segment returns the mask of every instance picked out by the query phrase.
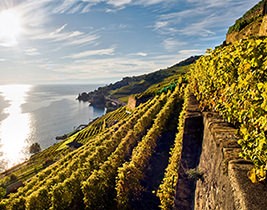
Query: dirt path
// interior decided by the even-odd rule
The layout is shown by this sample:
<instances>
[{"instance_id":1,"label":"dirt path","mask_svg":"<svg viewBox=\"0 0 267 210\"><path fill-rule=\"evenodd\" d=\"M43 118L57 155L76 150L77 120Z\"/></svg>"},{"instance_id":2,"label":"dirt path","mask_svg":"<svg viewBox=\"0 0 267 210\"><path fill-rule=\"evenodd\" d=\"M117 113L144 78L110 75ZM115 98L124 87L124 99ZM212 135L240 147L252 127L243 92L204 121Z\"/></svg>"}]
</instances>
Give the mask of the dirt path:
<instances>
[{"instance_id":1,"label":"dirt path","mask_svg":"<svg viewBox=\"0 0 267 210\"><path fill-rule=\"evenodd\" d=\"M188 169L195 169L198 165L202 147L203 131L203 118L198 106L197 102L193 96L190 96L189 101L188 109L187 110L184 129L183 144L182 154L178 180L176 188L175 205L175 210L189 210L194 209L194 198L196 183L196 178L200 178L198 177L190 178L188 174ZM194 172L198 172L196 171L192 170ZM197 176L197 173L194 175Z\"/></svg>"}]
</instances>

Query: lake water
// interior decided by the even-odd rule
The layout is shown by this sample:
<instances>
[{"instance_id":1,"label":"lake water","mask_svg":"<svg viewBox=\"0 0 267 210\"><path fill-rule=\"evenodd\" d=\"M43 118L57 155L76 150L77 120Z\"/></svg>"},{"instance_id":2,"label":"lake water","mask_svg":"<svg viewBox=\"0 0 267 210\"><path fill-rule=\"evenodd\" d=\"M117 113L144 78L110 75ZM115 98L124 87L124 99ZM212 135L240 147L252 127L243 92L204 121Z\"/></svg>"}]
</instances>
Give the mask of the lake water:
<instances>
[{"instance_id":1,"label":"lake water","mask_svg":"<svg viewBox=\"0 0 267 210\"><path fill-rule=\"evenodd\" d=\"M101 85L35 85L2 85L0 88L0 172L14 165L24 161L30 156L29 151L29 146L33 143L38 142L43 150L56 142L55 137L72 131L81 124L87 124L94 119L104 114L104 110L92 108L88 106L88 103L78 102L76 98L78 94L85 91L87 92L95 89Z\"/></svg>"}]
</instances>

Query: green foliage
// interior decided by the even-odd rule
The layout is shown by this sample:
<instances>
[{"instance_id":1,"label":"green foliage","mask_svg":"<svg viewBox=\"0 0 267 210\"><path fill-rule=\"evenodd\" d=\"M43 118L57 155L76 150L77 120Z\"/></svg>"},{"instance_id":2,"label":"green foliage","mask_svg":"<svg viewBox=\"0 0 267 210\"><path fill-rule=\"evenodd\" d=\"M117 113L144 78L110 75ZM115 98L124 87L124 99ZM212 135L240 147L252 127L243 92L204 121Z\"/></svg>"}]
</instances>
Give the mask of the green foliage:
<instances>
[{"instance_id":1,"label":"green foliage","mask_svg":"<svg viewBox=\"0 0 267 210\"><path fill-rule=\"evenodd\" d=\"M25 208L25 199L22 197L17 197L19 198L12 199L10 204L8 204L4 202L2 202L6 205L4 206L8 208L6 209L15 210L24 210Z\"/></svg>"},{"instance_id":2,"label":"green foliage","mask_svg":"<svg viewBox=\"0 0 267 210\"><path fill-rule=\"evenodd\" d=\"M44 210L49 209L49 203L48 188L47 190L46 186L43 186L38 189L38 190L34 192L28 197L27 196L26 203L26 209L29 210Z\"/></svg>"},{"instance_id":3,"label":"green foliage","mask_svg":"<svg viewBox=\"0 0 267 210\"><path fill-rule=\"evenodd\" d=\"M153 123L153 119L160 109L162 105L162 102L165 102L167 97L166 95L162 95L161 98L157 97L158 100L150 107L142 117L137 120L135 125L132 130L128 130L127 134L121 141L121 142L116 149L110 156L107 161L103 163L98 171L94 171L88 179L83 184L84 201L87 209L109 209L112 205L114 208L115 190L115 180L117 173L118 166L119 168L128 156L129 157L134 147L144 134L151 125Z\"/></svg>"},{"instance_id":4,"label":"green foliage","mask_svg":"<svg viewBox=\"0 0 267 210\"><path fill-rule=\"evenodd\" d=\"M51 207L53 209L67 209L73 206L78 206L83 205L83 195L81 185L94 171L103 170L107 172L103 180L104 181L111 177L112 170L116 172L117 168L116 164L123 160L130 155L132 149L138 140L152 121L150 117L155 115L162 106L162 100L159 95L152 100L138 106L131 114L127 114L126 118L124 117L114 125L107 128L93 139L89 141L82 147L68 154L64 158L49 166L35 176L30 180L26 182L24 187L19 188L18 192L10 195L10 197L3 200L2 205L7 207L14 206L15 210L19 205L21 209L47 209ZM111 115L107 114L105 123L113 119ZM166 101L166 96L162 96ZM115 174L114 181L115 183Z\"/></svg>"},{"instance_id":5,"label":"green foliage","mask_svg":"<svg viewBox=\"0 0 267 210\"><path fill-rule=\"evenodd\" d=\"M5 194L6 196L6 192L5 188L4 188L0 186L0 199L4 198Z\"/></svg>"},{"instance_id":6,"label":"green foliage","mask_svg":"<svg viewBox=\"0 0 267 210\"><path fill-rule=\"evenodd\" d=\"M175 74L169 77L165 78L162 82L155 84L151 86L145 91L142 93L137 95L137 99L142 101L143 98L147 98L155 96L156 94L160 94L164 92L167 93L168 89L169 90L173 91L176 85L178 84L181 88L181 89L185 89L184 88L187 83L187 81L185 75L185 74L189 69L190 66L182 66L184 67L179 67L179 71L177 70Z\"/></svg>"},{"instance_id":7,"label":"green foliage","mask_svg":"<svg viewBox=\"0 0 267 210\"><path fill-rule=\"evenodd\" d=\"M199 100L203 109L208 108L217 111L229 122L235 125L239 128L239 133L242 138L238 142L242 148L242 157L251 160L254 164L258 180L263 180L267 176L261 177L262 171L267 171L267 142L266 138L267 130L267 120L266 116L267 112L267 76L266 72L267 60L266 56L267 52L267 39L249 39L223 48L219 48L204 56L194 65L190 73L191 87Z\"/></svg>"},{"instance_id":8,"label":"green foliage","mask_svg":"<svg viewBox=\"0 0 267 210\"><path fill-rule=\"evenodd\" d=\"M173 94L169 95L168 100L164 106L161 110L157 115L152 126L145 136L141 140L133 151L132 157L130 162L124 163L122 167L118 169L118 175L116 183L117 201L118 209L131 209L132 200L138 200L142 191L143 191L143 186L141 185L141 181L144 177L143 171L145 170L154 151L158 142L157 142L160 136L167 125L167 122L174 110L174 106L178 101L181 96L179 86L177 86Z\"/></svg>"},{"instance_id":9,"label":"green foliage","mask_svg":"<svg viewBox=\"0 0 267 210\"><path fill-rule=\"evenodd\" d=\"M185 114L186 108L187 110L188 100L188 88L186 88L184 97L185 99L183 107L183 109L180 114L178 126L178 132L176 135L174 146L171 151L170 153L171 155L169 159L169 163L165 171L164 177L159 188L157 192L157 196L159 197L160 201L160 208L163 210L168 210L173 209L174 205L174 203L175 189L178 178L178 171L180 163L181 157L184 126Z\"/></svg>"},{"instance_id":10,"label":"green foliage","mask_svg":"<svg viewBox=\"0 0 267 210\"><path fill-rule=\"evenodd\" d=\"M17 177L15 174L11 174L10 177L10 182L14 182L17 181L18 178Z\"/></svg>"},{"instance_id":11,"label":"green foliage","mask_svg":"<svg viewBox=\"0 0 267 210\"><path fill-rule=\"evenodd\" d=\"M187 174L188 178L196 181L199 180L203 180L203 175L205 174L197 169L193 168L194 169L190 169L186 171L186 176Z\"/></svg>"},{"instance_id":12,"label":"green foliage","mask_svg":"<svg viewBox=\"0 0 267 210\"><path fill-rule=\"evenodd\" d=\"M153 86L158 85L158 84L163 82L171 77L183 74L187 71L189 65L199 58L198 56L194 56L196 57L191 57L173 66L150 73L139 76L127 77L123 78L122 80L104 87L101 87L97 90L93 92L89 93L90 94L100 93L110 97L118 99L122 101L127 102L127 98L131 95L136 94L141 94L141 95Z\"/></svg>"}]
</instances>

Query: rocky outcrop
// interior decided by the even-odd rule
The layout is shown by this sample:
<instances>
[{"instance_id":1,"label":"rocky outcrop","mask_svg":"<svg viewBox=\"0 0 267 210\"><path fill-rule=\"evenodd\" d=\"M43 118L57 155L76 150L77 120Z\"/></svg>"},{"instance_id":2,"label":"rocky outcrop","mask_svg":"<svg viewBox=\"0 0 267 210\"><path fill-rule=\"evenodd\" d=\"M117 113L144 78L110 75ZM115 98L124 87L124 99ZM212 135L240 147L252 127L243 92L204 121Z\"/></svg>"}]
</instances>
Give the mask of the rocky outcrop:
<instances>
[{"instance_id":1,"label":"rocky outcrop","mask_svg":"<svg viewBox=\"0 0 267 210\"><path fill-rule=\"evenodd\" d=\"M107 109L107 112L110 111L114 110L118 108L123 105L125 104L115 99L113 99L104 95L102 92L97 91L93 91L88 93L84 92L78 95L77 100L85 102L89 102L91 106L102 109L105 108Z\"/></svg>"},{"instance_id":2,"label":"rocky outcrop","mask_svg":"<svg viewBox=\"0 0 267 210\"><path fill-rule=\"evenodd\" d=\"M259 36L267 36L267 15L263 17L261 25L259 31Z\"/></svg>"},{"instance_id":3,"label":"rocky outcrop","mask_svg":"<svg viewBox=\"0 0 267 210\"><path fill-rule=\"evenodd\" d=\"M91 106L98 108L105 108L106 104L106 100L104 95L102 94L98 94L94 95L89 101L90 103L90 107Z\"/></svg>"},{"instance_id":4,"label":"rocky outcrop","mask_svg":"<svg viewBox=\"0 0 267 210\"><path fill-rule=\"evenodd\" d=\"M85 102L88 102L90 98L89 94L85 92L84 92L80 94L79 94L77 98L77 100Z\"/></svg>"},{"instance_id":5,"label":"rocky outcrop","mask_svg":"<svg viewBox=\"0 0 267 210\"><path fill-rule=\"evenodd\" d=\"M241 30L242 31L237 32L235 31L226 35L226 43L229 44L242 39L246 39L252 36L262 36L263 34L263 33L259 31L261 31L262 25L265 25L262 18L259 18L259 19L253 22ZM265 35L266 35L266 31L264 34Z\"/></svg>"},{"instance_id":6,"label":"rocky outcrop","mask_svg":"<svg viewBox=\"0 0 267 210\"><path fill-rule=\"evenodd\" d=\"M232 43L241 39L246 39L255 36L266 36L267 34L267 22L266 18L267 12L267 2L266 0L262 0L252 8L248 11L240 18L236 20L235 24L230 27L227 33L226 38L226 43L228 44Z\"/></svg>"}]
</instances>

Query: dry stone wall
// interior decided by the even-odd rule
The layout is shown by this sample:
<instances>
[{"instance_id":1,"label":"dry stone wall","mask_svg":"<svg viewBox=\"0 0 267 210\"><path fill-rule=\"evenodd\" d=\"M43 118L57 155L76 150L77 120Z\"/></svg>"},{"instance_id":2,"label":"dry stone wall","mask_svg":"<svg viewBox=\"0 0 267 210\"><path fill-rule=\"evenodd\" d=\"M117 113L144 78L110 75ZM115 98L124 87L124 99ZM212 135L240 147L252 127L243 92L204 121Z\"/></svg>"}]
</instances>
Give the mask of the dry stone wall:
<instances>
[{"instance_id":1,"label":"dry stone wall","mask_svg":"<svg viewBox=\"0 0 267 210\"><path fill-rule=\"evenodd\" d=\"M198 103L191 94L186 114L184 130L182 156L179 171L179 175L176 188L175 205L174 209L193 210L191 209L202 210L267 210L267 182L254 184L250 181L247 175L252 166L251 162L239 158L239 154L242 148L237 144L238 138L236 129L229 124L223 121L221 117L216 113L212 112L201 112L198 107ZM187 172L191 169L193 169L202 176L195 176L195 180L190 179Z\"/></svg>"}]
</instances>

